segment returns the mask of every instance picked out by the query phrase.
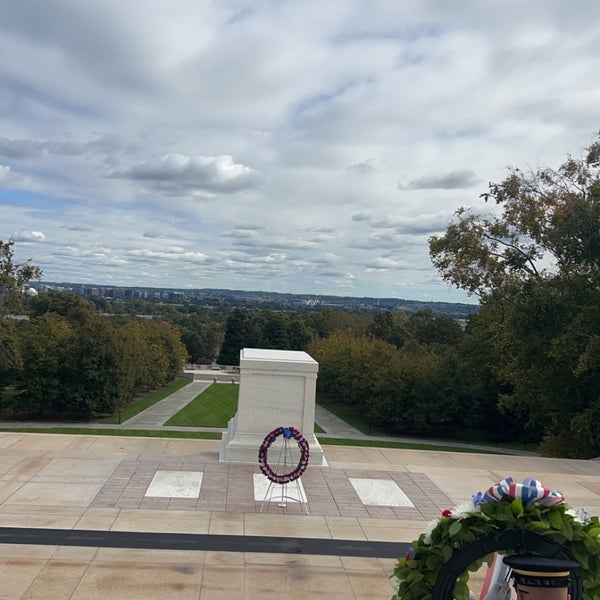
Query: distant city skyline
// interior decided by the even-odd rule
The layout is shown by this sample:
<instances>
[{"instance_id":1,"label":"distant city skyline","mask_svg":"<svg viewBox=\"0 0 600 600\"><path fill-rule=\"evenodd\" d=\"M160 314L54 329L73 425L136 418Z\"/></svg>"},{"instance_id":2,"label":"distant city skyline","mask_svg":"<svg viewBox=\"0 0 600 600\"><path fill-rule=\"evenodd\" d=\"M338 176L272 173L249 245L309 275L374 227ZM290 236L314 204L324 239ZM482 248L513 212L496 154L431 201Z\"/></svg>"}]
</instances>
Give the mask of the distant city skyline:
<instances>
[{"instance_id":1,"label":"distant city skyline","mask_svg":"<svg viewBox=\"0 0 600 600\"><path fill-rule=\"evenodd\" d=\"M584 0L575 7L569 1L474 3L463 0L320 2L279 2L240 0L212 3L112 0L100 3L31 0L4 5L0 28L0 240L15 240L15 259L32 261L44 270L44 279L121 286L221 289L474 303L478 301L442 281L429 260L428 237L443 233L459 206L485 212L495 210L480 198L490 182L502 181L509 165L533 169L547 165L556 167L570 154L579 156L598 130L600 3Z\"/></svg>"},{"instance_id":2,"label":"distant city skyline","mask_svg":"<svg viewBox=\"0 0 600 600\"><path fill-rule=\"evenodd\" d=\"M218 306L222 304L250 308L282 310L318 310L326 308L337 310L383 311L398 310L411 314L423 310L432 310L436 315L460 319L464 319L480 310L478 305L467 303L436 301L425 301L387 297L372 297L308 294L254 290L206 288L191 289L135 286L114 286L90 283L36 281L25 291L26 295L35 295L53 292L68 293L86 297L91 299L101 297L111 302L117 302L138 299L171 303L188 302L205 306Z\"/></svg>"}]
</instances>

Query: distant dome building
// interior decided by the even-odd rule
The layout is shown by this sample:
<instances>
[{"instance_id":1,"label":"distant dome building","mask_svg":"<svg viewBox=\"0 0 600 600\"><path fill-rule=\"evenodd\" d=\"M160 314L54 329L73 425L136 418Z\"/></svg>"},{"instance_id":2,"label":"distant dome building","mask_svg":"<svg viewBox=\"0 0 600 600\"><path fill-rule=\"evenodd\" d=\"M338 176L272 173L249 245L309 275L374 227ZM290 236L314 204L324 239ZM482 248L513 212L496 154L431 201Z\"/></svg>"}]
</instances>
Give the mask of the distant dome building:
<instances>
[{"instance_id":1,"label":"distant dome building","mask_svg":"<svg viewBox=\"0 0 600 600\"><path fill-rule=\"evenodd\" d=\"M29 287L24 290L24 295L28 297L33 297L38 296L38 294L37 290L31 287Z\"/></svg>"}]
</instances>

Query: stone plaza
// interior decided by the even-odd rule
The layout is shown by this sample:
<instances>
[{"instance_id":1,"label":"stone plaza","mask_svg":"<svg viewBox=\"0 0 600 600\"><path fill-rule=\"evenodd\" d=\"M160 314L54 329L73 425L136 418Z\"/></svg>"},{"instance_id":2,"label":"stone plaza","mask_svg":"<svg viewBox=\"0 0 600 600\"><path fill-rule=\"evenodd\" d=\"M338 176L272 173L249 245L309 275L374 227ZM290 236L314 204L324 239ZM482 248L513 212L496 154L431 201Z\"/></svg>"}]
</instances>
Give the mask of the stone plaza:
<instances>
[{"instance_id":1,"label":"stone plaza","mask_svg":"<svg viewBox=\"0 0 600 600\"><path fill-rule=\"evenodd\" d=\"M309 467L302 480L309 506L310 516L290 502L286 513L275 506L260 514L260 495L256 497L257 464L219 463L220 441L0 432L0 599L138 600L173 598L194 600L279 599L283 597L310 596L311 600L388 600L394 591L389 579L396 561L393 556L377 557L377 543L385 543L385 554L398 555L440 513L509 475L519 481L529 475L563 492L570 504L600 514L600 462L436 451L323 446L327 466ZM369 556L351 555L360 545L375 545ZM304 552L299 539L313 545ZM337 543L339 554L332 554L331 543Z\"/></svg>"},{"instance_id":2,"label":"stone plaza","mask_svg":"<svg viewBox=\"0 0 600 600\"><path fill-rule=\"evenodd\" d=\"M461 504L508 475L519 481L530 475L564 494L571 505L600 515L600 462L538 458L532 455L470 453L359 447L360 434L314 402L318 364L306 353L244 348L241 354L238 411L219 441L129 436L77 435L0 432L0 599L143 600L171 598L197 600L272 600L303 595L313 600L388 600L394 592L390 577L398 558L404 556L409 544L444 510ZM270 484L258 465L257 450L267 431L279 426L303 429L311 445L311 462L302 477L284 487ZM211 384L196 380L123 424L123 429L161 429L168 419ZM315 418L330 436L357 439L356 446L321 445L313 432Z\"/></svg>"}]
</instances>

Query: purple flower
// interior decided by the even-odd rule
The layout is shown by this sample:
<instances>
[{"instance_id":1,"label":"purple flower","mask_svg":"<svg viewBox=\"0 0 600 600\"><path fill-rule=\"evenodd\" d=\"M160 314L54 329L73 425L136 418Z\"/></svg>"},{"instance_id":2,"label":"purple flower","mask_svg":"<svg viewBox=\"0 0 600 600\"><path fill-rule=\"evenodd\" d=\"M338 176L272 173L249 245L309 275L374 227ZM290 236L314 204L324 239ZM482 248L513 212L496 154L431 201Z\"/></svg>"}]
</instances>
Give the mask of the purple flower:
<instances>
[{"instance_id":1,"label":"purple flower","mask_svg":"<svg viewBox=\"0 0 600 600\"><path fill-rule=\"evenodd\" d=\"M472 500L475 507L477 507L481 505L484 501L484 496L482 492L478 491L477 493L472 495Z\"/></svg>"}]
</instances>

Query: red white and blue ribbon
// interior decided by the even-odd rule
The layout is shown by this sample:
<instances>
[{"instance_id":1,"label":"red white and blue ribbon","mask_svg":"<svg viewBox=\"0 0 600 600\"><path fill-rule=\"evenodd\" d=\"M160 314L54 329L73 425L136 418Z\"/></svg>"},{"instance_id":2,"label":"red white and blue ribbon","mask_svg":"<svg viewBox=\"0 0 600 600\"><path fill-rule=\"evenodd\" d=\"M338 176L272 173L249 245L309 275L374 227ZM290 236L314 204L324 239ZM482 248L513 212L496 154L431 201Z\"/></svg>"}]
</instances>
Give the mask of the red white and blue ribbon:
<instances>
[{"instance_id":1,"label":"red white and blue ribbon","mask_svg":"<svg viewBox=\"0 0 600 600\"><path fill-rule=\"evenodd\" d=\"M550 507L564 502L565 498L561 492L551 490L539 481L530 477L524 479L522 483L515 482L510 476L487 489L484 495L484 501L493 503L501 500L506 497L514 499L520 499L524 507L539 504Z\"/></svg>"}]
</instances>

